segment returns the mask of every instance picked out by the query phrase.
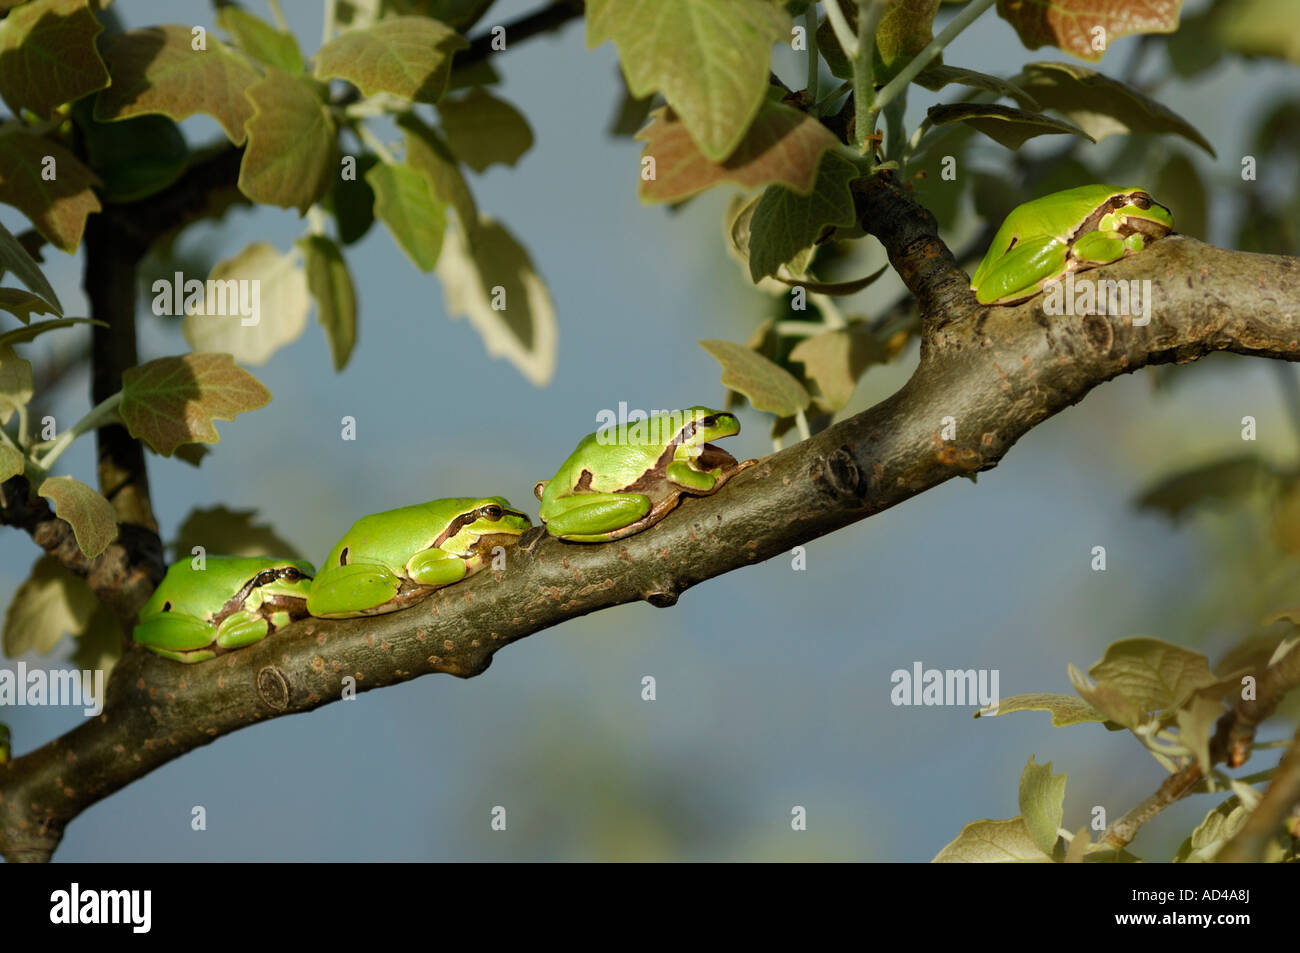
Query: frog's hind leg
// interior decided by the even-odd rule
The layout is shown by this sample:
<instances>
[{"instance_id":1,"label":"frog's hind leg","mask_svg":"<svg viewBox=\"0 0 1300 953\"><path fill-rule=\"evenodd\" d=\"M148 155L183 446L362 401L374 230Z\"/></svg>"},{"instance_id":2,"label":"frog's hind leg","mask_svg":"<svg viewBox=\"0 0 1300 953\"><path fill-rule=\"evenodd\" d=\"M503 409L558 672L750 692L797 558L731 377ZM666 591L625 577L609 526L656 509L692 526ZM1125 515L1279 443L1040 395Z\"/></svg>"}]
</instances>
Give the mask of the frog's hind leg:
<instances>
[{"instance_id":1,"label":"frog's hind leg","mask_svg":"<svg viewBox=\"0 0 1300 953\"><path fill-rule=\"evenodd\" d=\"M548 530L552 535L580 541L604 541L631 534L618 532L643 518L653 510L649 498L642 494L626 493L585 493L563 498L554 504L560 511L545 521Z\"/></svg>"},{"instance_id":2,"label":"frog's hind leg","mask_svg":"<svg viewBox=\"0 0 1300 953\"><path fill-rule=\"evenodd\" d=\"M407 564L407 571L410 578L421 585L429 587L441 587L461 580L467 575L468 569L465 558L434 548L418 552Z\"/></svg>"},{"instance_id":3,"label":"frog's hind leg","mask_svg":"<svg viewBox=\"0 0 1300 953\"><path fill-rule=\"evenodd\" d=\"M341 617L369 614L371 610L390 602L401 588L401 579L391 570L381 565L358 562L331 568L314 579L306 607L311 615L324 618Z\"/></svg>"},{"instance_id":4,"label":"frog's hind leg","mask_svg":"<svg viewBox=\"0 0 1300 953\"><path fill-rule=\"evenodd\" d=\"M1070 256L1081 265L1098 265L1110 263L1122 258L1128 250L1138 251L1142 249L1142 238L1140 234L1135 233L1126 238L1116 231L1095 231L1084 235L1077 239L1070 252ZM1136 247L1132 246L1136 239Z\"/></svg>"},{"instance_id":5,"label":"frog's hind leg","mask_svg":"<svg viewBox=\"0 0 1300 953\"><path fill-rule=\"evenodd\" d=\"M262 640L270 631L268 620L262 616L246 610L242 610L232 614L222 621L217 631L217 645L224 649L232 649L242 647Z\"/></svg>"},{"instance_id":6,"label":"frog's hind leg","mask_svg":"<svg viewBox=\"0 0 1300 953\"><path fill-rule=\"evenodd\" d=\"M186 657L196 650L206 649L213 640L213 627L207 623L180 614L164 613L136 626L133 636L135 641L144 645L160 655L180 661L198 661L203 659ZM212 657L210 652L203 657Z\"/></svg>"}]
</instances>

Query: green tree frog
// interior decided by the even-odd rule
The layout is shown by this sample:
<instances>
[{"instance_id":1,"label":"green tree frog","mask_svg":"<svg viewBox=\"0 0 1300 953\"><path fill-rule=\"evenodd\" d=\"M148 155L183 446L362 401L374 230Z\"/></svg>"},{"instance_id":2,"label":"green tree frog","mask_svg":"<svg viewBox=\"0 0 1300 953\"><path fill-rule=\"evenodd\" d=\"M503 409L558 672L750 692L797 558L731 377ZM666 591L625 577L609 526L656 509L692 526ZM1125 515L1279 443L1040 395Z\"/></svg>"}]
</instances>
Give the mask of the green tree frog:
<instances>
[{"instance_id":1,"label":"green tree frog","mask_svg":"<svg viewBox=\"0 0 1300 953\"><path fill-rule=\"evenodd\" d=\"M331 551L314 582L307 607L312 615L327 618L365 616L395 611L414 603L435 589L458 582L492 562L493 548L513 543L532 525L528 516L514 508L502 497L480 498L446 498L369 515L357 521Z\"/></svg>"},{"instance_id":2,"label":"green tree frog","mask_svg":"<svg viewBox=\"0 0 1300 953\"><path fill-rule=\"evenodd\" d=\"M1146 244L1171 232L1174 223L1170 210L1156 202L1145 190L1107 185L1089 185L1054 193L1018 206L1005 219L975 273L970 286L981 304L1008 304L1029 299L1040 292L1048 282L1062 278L1068 271L1078 271L1106 264L1142 250Z\"/></svg>"},{"instance_id":3,"label":"green tree frog","mask_svg":"<svg viewBox=\"0 0 1300 953\"><path fill-rule=\"evenodd\" d=\"M603 542L631 536L664 518L678 503L683 494L708 495L717 492L732 476L757 461L738 462L730 454L707 441L740 433L740 422L732 414L695 405L687 410L653 415L615 429L602 430L584 437L551 480L538 482L533 490L541 502L540 514L550 535L574 542Z\"/></svg>"},{"instance_id":4,"label":"green tree frog","mask_svg":"<svg viewBox=\"0 0 1300 953\"><path fill-rule=\"evenodd\" d=\"M309 562L274 558L207 556L199 569L189 559L173 564L140 613L140 620L133 633L133 639L161 656L187 663L201 662L222 653L257 642L293 621L307 617L307 599L315 569Z\"/></svg>"}]
</instances>

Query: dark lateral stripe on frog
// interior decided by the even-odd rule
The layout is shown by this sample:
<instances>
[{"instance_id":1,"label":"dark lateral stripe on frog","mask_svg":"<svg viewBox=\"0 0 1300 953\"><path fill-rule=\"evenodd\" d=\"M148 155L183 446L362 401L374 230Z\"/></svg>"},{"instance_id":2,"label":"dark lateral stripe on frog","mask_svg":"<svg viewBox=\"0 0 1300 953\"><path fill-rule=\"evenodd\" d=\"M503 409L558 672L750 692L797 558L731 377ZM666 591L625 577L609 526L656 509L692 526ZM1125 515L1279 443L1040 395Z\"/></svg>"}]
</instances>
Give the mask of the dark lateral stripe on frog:
<instances>
[{"instance_id":1,"label":"dark lateral stripe on frog","mask_svg":"<svg viewBox=\"0 0 1300 953\"><path fill-rule=\"evenodd\" d=\"M1117 209L1126 205L1133 204L1145 210L1150 208L1155 203L1148 194L1141 192L1134 192L1113 196L1091 213L1070 236L1069 240L1073 241L1080 236L1097 229L1102 218ZM1123 234L1130 234L1133 229L1127 229Z\"/></svg>"},{"instance_id":2,"label":"dark lateral stripe on frog","mask_svg":"<svg viewBox=\"0 0 1300 953\"><path fill-rule=\"evenodd\" d=\"M285 569L267 569L259 572L234 594L212 619L212 624L217 627L229 616L240 609L252 591L276 580L284 573ZM305 607L305 599L294 597L277 597L271 599L277 601L282 598L286 600L288 604L281 604L280 608L289 608L289 604L302 603ZM298 571L301 578L306 579L314 578Z\"/></svg>"},{"instance_id":3,"label":"dark lateral stripe on frog","mask_svg":"<svg viewBox=\"0 0 1300 953\"><path fill-rule=\"evenodd\" d=\"M484 506L456 517L428 548L438 548L445 542L459 533L461 529L477 520L488 507ZM507 514L526 518L522 512L506 507L501 507L497 504L490 504L498 506L501 510L503 519Z\"/></svg>"}]
</instances>

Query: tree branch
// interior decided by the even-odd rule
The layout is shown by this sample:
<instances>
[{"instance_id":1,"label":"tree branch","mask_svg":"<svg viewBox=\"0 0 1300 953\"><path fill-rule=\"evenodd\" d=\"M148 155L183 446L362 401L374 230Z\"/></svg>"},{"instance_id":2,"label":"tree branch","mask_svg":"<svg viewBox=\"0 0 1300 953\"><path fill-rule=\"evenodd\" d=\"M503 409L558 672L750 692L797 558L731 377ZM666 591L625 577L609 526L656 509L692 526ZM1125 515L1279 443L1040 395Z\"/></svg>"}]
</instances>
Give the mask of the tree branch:
<instances>
[{"instance_id":1,"label":"tree branch","mask_svg":"<svg viewBox=\"0 0 1300 953\"><path fill-rule=\"evenodd\" d=\"M176 756L256 721L312 709L340 698L350 677L360 692L439 671L469 678L484 671L499 648L574 617L636 600L669 607L689 588L720 574L760 562L909 499L956 476L991 468L1031 428L1083 398L1095 385L1148 364L1190 361L1215 350L1300 361L1300 260L1227 251L1179 235L1163 239L1140 254L1090 274L1114 280L1150 278L1155 308L1150 326L1134 328L1126 317L1042 315L1042 296L1016 307L981 308L954 298L964 277L939 239L896 219L915 214L893 189L864 194L892 260L906 249L932 260L899 262L923 300L930 302L928 341L914 376L889 399L741 472L717 496L689 499L650 531L605 545L567 544L533 530L511 551L505 572L485 571L401 612L360 620L303 620L261 643L195 666L178 665L133 646L110 678L104 714L51 743L0 767L0 851L11 859L44 859L55 848L65 825L83 809ZM956 418L957 439L940 437L946 416ZM933 311L938 301L952 301L957 318Z\"/></svg>"},{"instance_id":2,"label":"tree branch","mask_svg":"<svg viewBox=\"0 0 1300 953\"><path fill-rule=\"evenodd\" d=\"M550 5L516 19L504 25L506 44L522 41L557 29L572 20L584 16L584 0L557 0ZM456 53L453 62L453 69L459 68L480 62L496 52L492 45L494 38L490 29L471 40L469 48Z\"/></svg>"},{"instance_id":3,"label":"tree branch","mask_svg":"<svg viewBox=\"0 0 1300 953\"><path fill-rule=\"evenodd\" d=\"M121 524L117 539L98 557L89 560L80 550L70 524L56 516L47 500L30 494L29 484L25 477L17 476L0 485L0 522L26 531L41 548L58 559L67 568L85 579L97 599L111 610L126 628L131 626L138 611L163 576L163 559L161 545L156 532L131 524Z\"/></svg>"}]
</instances>

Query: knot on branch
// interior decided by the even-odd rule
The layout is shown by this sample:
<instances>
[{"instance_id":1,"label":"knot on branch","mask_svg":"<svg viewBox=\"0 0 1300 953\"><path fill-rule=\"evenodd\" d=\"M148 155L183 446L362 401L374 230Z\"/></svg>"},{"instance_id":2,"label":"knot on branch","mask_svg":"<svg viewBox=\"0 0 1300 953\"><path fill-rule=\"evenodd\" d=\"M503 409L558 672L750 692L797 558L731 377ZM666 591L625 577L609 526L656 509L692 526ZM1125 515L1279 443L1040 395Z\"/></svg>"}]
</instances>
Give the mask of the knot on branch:
<instances>
[{"instance_id":1,"label":"knot on branch","mask_svg":"<svg viewBox=\"0 0 1300 953\"><path fill-rule=\"evenodd\" d=\"M1095 314L1090 314L1084 318L1083 329L1085 339L1090 348L1096 352L1102 354L1109 352L1114 342L1114 331L1110 323L1105 317Z\"/></svg>"},{"instance_id":2,"label":"knot on branch","mask_svg":"<svg viewBox=\"0 0 1300 953\"><path fill-rule=\"evenodd\" d=\"M256 684L259 695L268 706L277 711L284 711L289 707L290 689L286 678L280 670L273 666L266 666L259 671L256 677Z\"/></svg>"},{"instance_id":3,"label":"knot on branch","mask_svg":"<svg viewBox=\"0 0 1300 953\"><path fill-rule=\"evenodd\" d=\"M859 499L865 496L867 488L857 463L848 447L842 445L826 457L814 462L812 473L814 479L823 478L825 486L837 496L853 496Z\"/></svg>"},{"instance_id":4,"label":"knot on branch","mask_svg":"<svg viewBox=\"0 0 1300 953\"><path fill-rule=\"evenodd\" d=\"M671 583L656 583L657 588L645 592L643 596L646 602L657 608L665 608L673 606L677 603L679 595L676 589Z\"/></svg>"}]
</instances>

